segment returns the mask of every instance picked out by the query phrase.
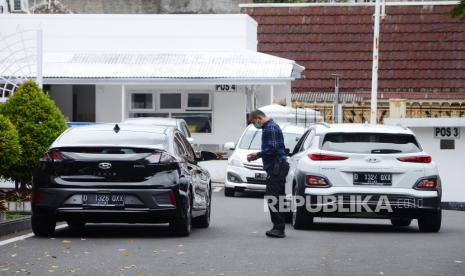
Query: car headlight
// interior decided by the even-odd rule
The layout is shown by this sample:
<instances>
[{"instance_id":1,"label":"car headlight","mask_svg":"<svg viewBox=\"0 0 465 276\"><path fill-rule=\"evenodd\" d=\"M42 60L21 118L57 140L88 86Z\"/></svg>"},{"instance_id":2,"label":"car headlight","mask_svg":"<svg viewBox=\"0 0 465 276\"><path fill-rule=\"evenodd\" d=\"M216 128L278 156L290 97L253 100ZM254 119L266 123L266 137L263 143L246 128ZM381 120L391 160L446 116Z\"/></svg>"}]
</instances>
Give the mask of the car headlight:
<instances>
[{"instance_id":1,"label":"car headlight","mask_svg":"<svg viewBox=\"0 0 465 276\"><path fill-rule=\"evenodd\" d=\"M242 167L243 165L241 161L239 160L241 159L234 158L230 160L229 165L238 167Z\"/></svg>"}]
</instances>

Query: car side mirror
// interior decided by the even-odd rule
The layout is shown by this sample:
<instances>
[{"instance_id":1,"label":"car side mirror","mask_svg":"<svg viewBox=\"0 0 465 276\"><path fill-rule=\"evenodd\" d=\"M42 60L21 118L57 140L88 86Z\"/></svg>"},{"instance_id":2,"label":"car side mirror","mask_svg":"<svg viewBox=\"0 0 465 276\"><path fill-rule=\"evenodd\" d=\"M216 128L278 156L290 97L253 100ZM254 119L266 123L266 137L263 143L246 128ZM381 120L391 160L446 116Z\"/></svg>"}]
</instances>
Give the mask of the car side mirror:
<instances>
[{"instance_id":1,"label":"car side mirror","mask_svg":"<svg viewBox=\"0 0 465 276\"><path fill-rule=\"evenodd\" d=\"M197 161L202 161L219 160L218 155L212 152L206 151L201 151L196 153L196 157Z\"/></svg>"},{"instance_id":2,"label":"car side mirror","mask_svg":"<svg viewBox=\"0 0 465 276\"><path fill-rule=\"evenodd\" d=\"M228 150L234 150L236 146L234 142L228 142L224 144L224 148Z\"/></svg>"}]
</instances>

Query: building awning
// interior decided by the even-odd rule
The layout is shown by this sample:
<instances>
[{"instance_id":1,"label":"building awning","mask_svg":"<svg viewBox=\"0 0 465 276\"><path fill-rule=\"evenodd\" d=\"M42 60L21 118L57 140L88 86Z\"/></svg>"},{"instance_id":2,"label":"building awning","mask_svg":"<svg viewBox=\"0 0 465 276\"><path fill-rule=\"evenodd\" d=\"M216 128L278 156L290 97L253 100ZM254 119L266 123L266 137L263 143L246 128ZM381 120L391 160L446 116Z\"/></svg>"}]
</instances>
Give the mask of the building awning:
<instances>
[{"instance_id":1,"label":"building awning","mask_svg":"<svg viewBox=\"0 0 465 276\"><path fill-rule=\"evenodd\" d=\"M290 80L300 78L302 72L305 68L295 63L294 61L257 52L244 50L233 52L214 51L206 52L133 52L121 53L101 52L51 53L44 54L44 62L43 71L44 83L75 83L88 82L95 83L117 81L128 81L132 83L145 82L195 80L203 81L207 80L218 81L242 81L251 83L258 82L268 82Z\"/></svg>"}]
</instances>

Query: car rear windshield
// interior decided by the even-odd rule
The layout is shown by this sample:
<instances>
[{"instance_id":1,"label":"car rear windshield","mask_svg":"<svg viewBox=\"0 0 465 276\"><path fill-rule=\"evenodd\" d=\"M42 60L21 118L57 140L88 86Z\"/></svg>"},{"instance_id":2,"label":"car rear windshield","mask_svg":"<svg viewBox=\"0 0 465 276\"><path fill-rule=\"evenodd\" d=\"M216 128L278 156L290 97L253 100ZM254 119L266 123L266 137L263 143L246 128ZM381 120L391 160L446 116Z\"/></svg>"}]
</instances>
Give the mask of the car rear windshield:
<instances>
[{"instance_id":1,"label":"car rear windshield","mask_svg":"<svg viewBox=\"0 0 465 276\"><path fill-rule=\"evenodd\" d=\"M82 130L76 129L66 133L59 139L58 144L67 146L78 145L113 145L136 146L151 146L162 149L166 148L166 136L163 134L141 131L135 131L121 130L117 133L111 130Z\"/></svg>"},{"instance_id":2,"label":"car rear windshield","mask_svg":"<svg viewBox=\"0 0 465 276\"><path fill-rule=\"evenodd\" d=\"M417 141L413 135L407 134L368 133L329 133L325 135L322 145L322 150L351 153L363 153L384 154L407 153L421 152L421 149Z\"/></svg>"},{"instance_id":3,"label":"car rear windshield","mask_svg":"<svg viewBox=\"0 0 465 276\"><path fill-rule=\"evenodd\" d=\"M243 149L254 150L260 150L261 148L262 131L250 130L245 133L242 138L239 144L239 148ZM283 135L285 147L289 149L293 149L299 140L302 135L303 134L289 133L284 132Z\"/></svg>"}]
</instances>

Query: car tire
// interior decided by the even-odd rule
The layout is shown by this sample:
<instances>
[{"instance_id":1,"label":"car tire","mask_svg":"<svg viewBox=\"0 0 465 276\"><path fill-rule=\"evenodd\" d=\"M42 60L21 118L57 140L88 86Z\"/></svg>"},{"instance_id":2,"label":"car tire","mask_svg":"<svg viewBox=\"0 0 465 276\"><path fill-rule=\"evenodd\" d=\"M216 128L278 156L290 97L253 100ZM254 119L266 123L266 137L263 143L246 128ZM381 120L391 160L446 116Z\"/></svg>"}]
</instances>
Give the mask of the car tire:
<instances>
[{"instance_id":1,"label":"car tire","mask_svg":"<svg viewBox=\"0 0 465 276\"><path fill-rule=\"evenodd\" d=\"M206 191L208 192L207 197L208 202L207 203L207 207L204 215L198 216L200 217L193 218L192 222L192 226L198 228L208 228L210 224L211 208L211 188Z\"/></svg>"},{"instance_id":2,"label":"car tire","mask_svg":"<svg viewBox=\"0 0 465 276\"><path fill-rule=\"evenodd\" d=\"M172 233L177 236L189 236L191 231L192 223L192 202L190 190L187 197L188 201L188 202L176 210L176 214L175 216L170 222L169 226Z\"/></svg>"},{"instance_id":3,"label":"car tire","mask_svg":"<svg viewBox=\"0 0 465 276\"><path fill-rule=\"evenodd\" d=\"M391 220L391 224L396 227L405 227L410 225L412 221L412 219L410 218L394 218L392 219Z\"/></svg>"},{"instance_id":4,"label":"car tire","mask_svg":"<svg viewBox=\"0 0 465 276\"><path fill-rule=\"evenodd\" d=\"M441 228L442 216L442 210L438 210L432 214L425 215L418 218L418 224L420 232L439 232L440 228Z\"/></svg>"},{"instance_id":5,"label":"car tire","mask_svg":"<svg viewBox=\"0 0 465 276\"><path fill-rule=\"evenodd\" d=\"M56 224L56 219L50 216L44 216L32 215L31 220L31 224L33 233L37 236L40 237L48 237L53 235L55 230Z\"/></svg>"},{"instance_id":6,"label":"car tire","mask_svg":"<svg viewBox=\"0 0 465 276\"><path fill-rule=\"evenodd\" d=\"M291 222L294 229L301 230L310 229L313 224L313 217L305 208L305 206L294 207L294 199L291 203ZM297 195L296 194L297 186L295 186L293 190L293 196Z\"/></svg>"},{"instance_id":7,"label":"car tire","mask_svg":"<svg viewBox=\"0 0 465 276\"><path fill-rule=\"evenodd\" d=\"M235 195L235 190L236 189L232 188L225 187L224 190L224 195L227 197L234 197Z\"/></svg>"}]
</instances>

